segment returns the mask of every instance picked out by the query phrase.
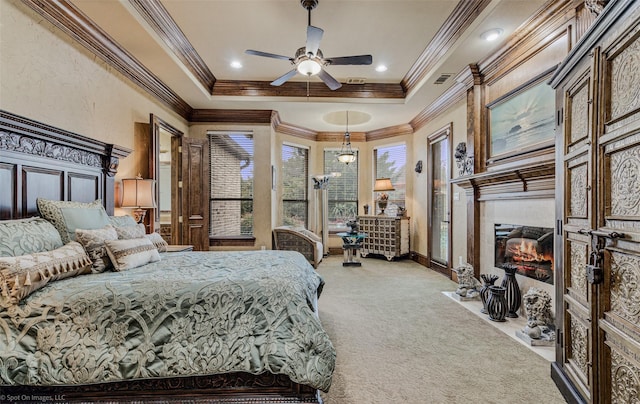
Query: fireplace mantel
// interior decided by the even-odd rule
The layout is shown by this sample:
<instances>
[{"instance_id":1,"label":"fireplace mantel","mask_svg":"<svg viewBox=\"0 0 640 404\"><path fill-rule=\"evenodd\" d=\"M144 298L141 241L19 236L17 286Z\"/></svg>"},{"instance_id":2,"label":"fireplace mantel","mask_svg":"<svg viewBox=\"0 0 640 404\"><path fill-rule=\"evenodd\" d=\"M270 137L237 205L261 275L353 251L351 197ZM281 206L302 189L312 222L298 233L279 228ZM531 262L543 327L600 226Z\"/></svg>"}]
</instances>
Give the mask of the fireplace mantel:
<instances>
[{"instance_id":1,"label":"fireplace mantel","mask_svg":"<svg viewBox=\"0 0 640 404\"><path fill-rule=\"evenodd\" d=\"M519 167L485 172L477 174L459 177L451 180L451 183L459 186L465 190L468 196L476 192L476 197L478 201L532 198L555 198L555 164L552 160Z\"/></svg>"}]
</instances>

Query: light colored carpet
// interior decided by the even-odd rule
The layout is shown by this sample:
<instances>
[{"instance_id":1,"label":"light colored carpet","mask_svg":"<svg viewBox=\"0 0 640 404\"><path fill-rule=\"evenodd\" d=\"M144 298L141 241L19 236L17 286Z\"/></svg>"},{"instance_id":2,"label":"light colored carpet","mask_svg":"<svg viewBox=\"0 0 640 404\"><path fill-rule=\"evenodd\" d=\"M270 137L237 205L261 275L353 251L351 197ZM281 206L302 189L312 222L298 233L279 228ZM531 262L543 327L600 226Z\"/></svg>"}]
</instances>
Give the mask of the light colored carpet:
<instances>
[{"instance_id":1,"label":"light colored carpet","mask_svg":"<svg viewBox=\"0 0 640 404\"><path fill-rule=\"evenodd\" d=\"M565 403L550 376L550 363L447 297L441 291L454 291L457 285L443 276L408 259L390 263L384 259L374 258L362 259L362 267L342 267L341 257L333 256L324 259L317 270L327 282L319 300L320 318L337 351L337 361L330 392L322 395L325 404L464 403Z\"/></svg>"}]
</instances>

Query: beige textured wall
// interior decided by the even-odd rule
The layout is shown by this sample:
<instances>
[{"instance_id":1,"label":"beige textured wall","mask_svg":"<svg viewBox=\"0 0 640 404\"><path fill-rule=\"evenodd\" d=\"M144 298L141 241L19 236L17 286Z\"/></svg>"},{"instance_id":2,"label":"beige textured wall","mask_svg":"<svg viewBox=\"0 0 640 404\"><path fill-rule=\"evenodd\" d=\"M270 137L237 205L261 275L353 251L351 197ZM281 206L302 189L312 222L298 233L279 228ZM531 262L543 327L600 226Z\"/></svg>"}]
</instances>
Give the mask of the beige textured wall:
<instances>
[{"instance_id":1,"label":"beige textured wall","mask_svg":"<svg viewBox=\"0 0 640 404\"><path fill-rule=\"evenodd\" d=\"M149 122L149 114L153 113L185 133L189 130L186 121L160 104L101 60L97 58L17 0L0 0L0 96L0 108L10 112L92 138L133 149L136 122ZM134 150L133 154L121 161L117 179L135 176L139 170Z\"/></svg>"}]
</instances>

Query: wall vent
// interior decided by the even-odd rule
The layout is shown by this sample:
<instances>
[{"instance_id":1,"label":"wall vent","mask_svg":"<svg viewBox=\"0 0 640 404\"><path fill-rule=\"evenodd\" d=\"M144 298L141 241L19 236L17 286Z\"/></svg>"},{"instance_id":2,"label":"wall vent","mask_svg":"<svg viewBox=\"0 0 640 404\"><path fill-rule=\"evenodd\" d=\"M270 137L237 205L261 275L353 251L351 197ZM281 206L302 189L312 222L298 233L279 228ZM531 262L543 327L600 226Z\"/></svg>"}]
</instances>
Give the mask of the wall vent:
<instances>
[{"instance_id":1,"label":"wall vent","mask_svg":"<svg viewBox=\"0 0 640 404\"><path fill-rule=\"evenodd\" d=\"M366 80L367 79L363 78L351 77L352 78L347 78L346 83L349 84L365 84Z\"/></svg>"},{"instance_id":2,"label":"wall vent","mask_svg":"<svg viewBox=\"0 0 640 404\"><path fill-rule=\"evenodd\" d=\"M444 73L440 75L433 83L437 85L442 84L454 74L451 73Z\"/></svg>"}]
</instances>

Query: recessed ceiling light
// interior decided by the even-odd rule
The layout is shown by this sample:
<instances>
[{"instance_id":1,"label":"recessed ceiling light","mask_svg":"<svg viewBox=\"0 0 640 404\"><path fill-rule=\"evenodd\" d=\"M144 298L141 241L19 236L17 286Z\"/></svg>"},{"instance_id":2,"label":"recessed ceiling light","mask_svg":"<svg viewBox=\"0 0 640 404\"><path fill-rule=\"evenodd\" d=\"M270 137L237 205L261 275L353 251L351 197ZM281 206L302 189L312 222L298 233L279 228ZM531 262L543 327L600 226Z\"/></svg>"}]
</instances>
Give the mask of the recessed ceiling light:
<instances>
[{"instance_id":1,"label":"recessed ceiling light","mask_svg":"<svg viewBox=\"0 0 640 404\"><path fill-rule=\"evenodd\" d=\"M495 29L491 29L484 32L480 35L481 38L487 41L493 41L495 40L502 35L503 31L502 29L498 28L493 28Z\"/></svg>"},{"instance_id":2,"label":"recessed ceiling light","mask_svg":"<svg viewBox=\"0 0 640 404\"><path fill-rule=\"evenodd\" d=\"M237 69L238 69L242 68L242 64L238 61L232 61L230 64L231 67Z\"/></svg>"},{"instance_id":3,"label":"recessed ceiling light","mask_svg":"<svg viewBox=\"0 0 640 404\"><path fill-rule=\"evenodd\" d=\"M387 66L383 65L379 65L374 69L378 72L384 72L388 70Z\"/></svg>"}]
</instances>

